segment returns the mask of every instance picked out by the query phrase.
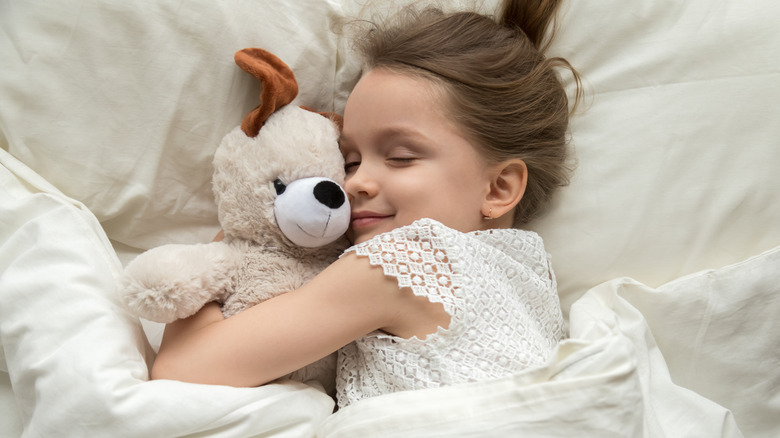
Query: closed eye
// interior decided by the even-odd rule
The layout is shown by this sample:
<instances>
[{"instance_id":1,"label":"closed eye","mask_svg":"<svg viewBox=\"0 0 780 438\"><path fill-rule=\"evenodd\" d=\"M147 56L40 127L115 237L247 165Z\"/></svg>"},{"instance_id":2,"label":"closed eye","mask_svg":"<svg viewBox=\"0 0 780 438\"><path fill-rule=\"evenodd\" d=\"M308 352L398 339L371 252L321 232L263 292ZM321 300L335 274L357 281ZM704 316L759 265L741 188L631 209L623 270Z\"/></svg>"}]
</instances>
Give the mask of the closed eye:
<instances>
[{"instance_id":1,"label":"closed eye","mask_svg":"<svg viewBox=\"0 0 780 438\"><path fill-rule=\"evenodd\" d=\"M394 165L399 166L401 166L410 164L419 158L416 157L391 157L386 159L390 162Z\"/></svg>"},{"instance_id":2,"label":"closed eye","mask_svg":"<svg viewBox=\"0 0 780 438\"><path fill-rule=\"evenodd\" d=\"M349 162L345 163L344 168L347 174L355 171L359 167L360 163L359 161L352 161L354 162Z\"/></svg>"}]
</instances>

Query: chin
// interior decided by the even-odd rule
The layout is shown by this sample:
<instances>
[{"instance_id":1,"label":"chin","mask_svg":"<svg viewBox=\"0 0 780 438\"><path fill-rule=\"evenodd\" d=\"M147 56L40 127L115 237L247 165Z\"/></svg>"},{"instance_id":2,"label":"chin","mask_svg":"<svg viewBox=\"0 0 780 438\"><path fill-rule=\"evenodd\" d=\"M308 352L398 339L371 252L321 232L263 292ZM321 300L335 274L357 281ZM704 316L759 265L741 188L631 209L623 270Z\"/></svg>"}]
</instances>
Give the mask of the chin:
<instances>
[{"instance_id":1,"label":"chin","mask_svg":"<svg viewBox=\"0 0 780 438\"><path fill-rule=\"evenodd\" d=\"M378 229L367 230L360 232L356 232L351 229L345 234L347 238L351 244L356 245L367 241L378 235L391 230Z\"/></svg>"},{"instance_id":2,"label":"chin","mask_svg":"<svg viewBox=\"0 0 780 438\"><path fill-rule=\"evenodd\" d=\"M351 233L347 233L347 236L346 234L348 240L352 245L356 245L364 242L370 240L370 238L374 236L372 235L364 234L358 235L356 236L355 234Z\"/></svg>"},{"instance_id":3,"label":"chin","mask_svg":"<svg viewBox=\"0 0 780 438\"><path fill-rule=\"evenodd\" d=\"M360 243L359 238L360 240L360 236L356 236L356 234L352 231L351 227L345 234L346 237L350 244L354 245Z\"/></svg>"}]
</instances>

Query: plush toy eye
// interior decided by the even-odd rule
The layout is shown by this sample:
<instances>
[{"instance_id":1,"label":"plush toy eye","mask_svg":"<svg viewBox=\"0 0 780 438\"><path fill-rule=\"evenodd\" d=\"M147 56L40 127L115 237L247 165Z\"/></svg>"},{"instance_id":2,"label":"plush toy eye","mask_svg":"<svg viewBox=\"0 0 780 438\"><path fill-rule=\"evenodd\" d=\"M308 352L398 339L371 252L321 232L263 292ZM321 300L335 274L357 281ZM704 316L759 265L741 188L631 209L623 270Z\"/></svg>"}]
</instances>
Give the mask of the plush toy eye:
<instances>
[{"instance_id":1,"label":"plush toy eye","mask_svg":"<svg viewBox=\"0 0 780 438\"><path fill-rule=\"evenodd\" d=\"M287 187L280 179L276 179L273 183L277 195L279 195L283 194Z\"/></svg>"}]
</instances>

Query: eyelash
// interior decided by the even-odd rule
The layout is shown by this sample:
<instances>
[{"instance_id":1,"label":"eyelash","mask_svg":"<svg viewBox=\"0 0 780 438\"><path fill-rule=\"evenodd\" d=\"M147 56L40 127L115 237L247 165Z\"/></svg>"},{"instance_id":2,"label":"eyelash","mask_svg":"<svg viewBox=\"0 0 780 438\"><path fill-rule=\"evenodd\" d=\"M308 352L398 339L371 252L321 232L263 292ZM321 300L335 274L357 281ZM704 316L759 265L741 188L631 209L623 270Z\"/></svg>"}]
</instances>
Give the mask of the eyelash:
<instances>
[{"instance_id":1,"label":"eyelash","mask_svg":"<svg viewBox=\"0 0 780 438\"><path fill-rule=\"evenodd\" d=\"M387 159L389 161L394 165L397 167L404 167L409 164L413 162L418 158L414 157L392 157Z\"/></svg>"},{"instance_id":2,"label":"eyelash","mask_svg":"<svg viewBox=\"0 0 780 438\"><path fill-rule=\"evenodd\" d=\"M408 164L418 159L415 157L391 157L386 160L396 163L401 164ZM345 171L349 173L352 169L357 167L362 163L359 161L349 162L345 163L344 167Z\"/></svg>"}]
</instances>

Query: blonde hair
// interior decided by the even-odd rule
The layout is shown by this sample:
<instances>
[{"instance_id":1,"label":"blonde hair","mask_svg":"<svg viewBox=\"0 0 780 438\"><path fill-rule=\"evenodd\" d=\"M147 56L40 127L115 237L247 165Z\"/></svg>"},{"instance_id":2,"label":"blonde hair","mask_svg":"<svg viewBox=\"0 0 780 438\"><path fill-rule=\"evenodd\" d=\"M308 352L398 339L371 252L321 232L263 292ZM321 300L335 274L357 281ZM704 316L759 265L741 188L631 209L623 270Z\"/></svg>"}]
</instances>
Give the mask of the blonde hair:
<instances>
[{"instance_id":1,"label":"blonde hair","mask_svg":"<svg viewBox=\"0 0 780 438\"><path fill-rule=\"evenodd\" d=\"M544 54L553 32L549 27L560 4L560 0L506 1L499 21L474 12L445 13L435 8L422 9L407 8L387 25L375 25L356 41L357 50L364 56L367 69L380 68L429 79L445 91L445 109L487 158L498 162L514 158L523 159L528 169L528 181L525 193L515 211L514 226L521 226L537 215L549 202L555 189L568 183L571 170L567 152L569 105L567 95L556 70L559 66L571 70L578 88L572 111L581 95L580 77L564 58L546 58Z\"/></svg>"}]
</instances>

